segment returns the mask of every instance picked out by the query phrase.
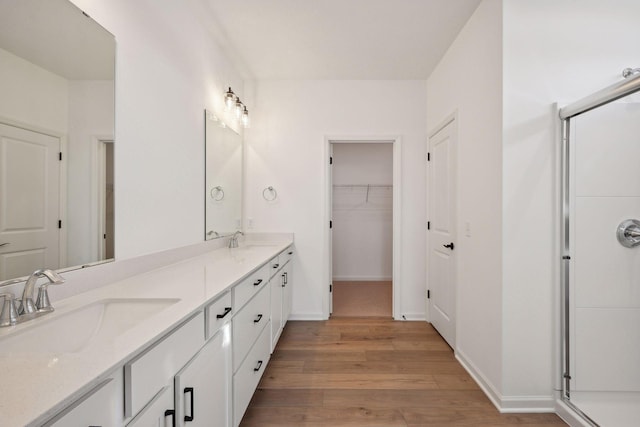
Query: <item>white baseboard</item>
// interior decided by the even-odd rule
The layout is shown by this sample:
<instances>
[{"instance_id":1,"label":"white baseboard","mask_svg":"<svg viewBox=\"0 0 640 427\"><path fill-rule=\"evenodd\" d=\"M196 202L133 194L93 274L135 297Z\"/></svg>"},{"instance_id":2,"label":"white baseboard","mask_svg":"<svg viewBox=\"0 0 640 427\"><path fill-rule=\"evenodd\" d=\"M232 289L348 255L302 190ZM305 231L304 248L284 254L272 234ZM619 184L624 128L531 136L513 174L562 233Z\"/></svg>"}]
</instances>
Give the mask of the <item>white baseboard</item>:
<instances>
[{"instance_id":1,"label":"white baseboard","mask_svg":"<svg viewBox=\"0 0 640 427\"><path fill-rule=\"evenodd\" d=\"M500 394L493 386L466 356L460 351L455 351L455 357L484 392L490 400L499 411L501 410L501 398Z\"/></svg>"},{"instance_id":2,"label":"white baseboard","mask_svg":"<svg viewBox=\"0 0 640 427\"><path fill-rule=\"evenodd\" d=\"M503 396L494 386L475 366L462 352L456 351L455 357L484 392L500 413L555 413L556 400L552 395L546 396Z\"/></svg>"}]
</instances>

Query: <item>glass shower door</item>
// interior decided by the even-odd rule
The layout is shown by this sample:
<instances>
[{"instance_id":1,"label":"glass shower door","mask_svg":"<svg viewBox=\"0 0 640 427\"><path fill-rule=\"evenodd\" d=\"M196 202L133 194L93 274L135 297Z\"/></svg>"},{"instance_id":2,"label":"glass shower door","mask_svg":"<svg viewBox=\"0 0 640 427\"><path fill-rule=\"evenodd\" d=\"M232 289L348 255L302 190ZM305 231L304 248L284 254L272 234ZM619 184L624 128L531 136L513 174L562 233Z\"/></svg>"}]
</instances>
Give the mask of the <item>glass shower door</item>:
<instances>
[{"instance_id":1,"label":"glass shower door","mask_svg":"<svg viewBox=\"0 0 640 427\"><path fill-rule=\"evenodd\" d=\"M571 118L569 124L568 198L564 198L569 210L565 214L568 221L568 277L565 313L566 317L565 382L564 399L594 423L603 426L638 426L640 422L640 244L640 226L635 232L631 220L640 220L640 98L636 95L630 95L625 98L604 105Z\"/></svg>"}]
</instances>

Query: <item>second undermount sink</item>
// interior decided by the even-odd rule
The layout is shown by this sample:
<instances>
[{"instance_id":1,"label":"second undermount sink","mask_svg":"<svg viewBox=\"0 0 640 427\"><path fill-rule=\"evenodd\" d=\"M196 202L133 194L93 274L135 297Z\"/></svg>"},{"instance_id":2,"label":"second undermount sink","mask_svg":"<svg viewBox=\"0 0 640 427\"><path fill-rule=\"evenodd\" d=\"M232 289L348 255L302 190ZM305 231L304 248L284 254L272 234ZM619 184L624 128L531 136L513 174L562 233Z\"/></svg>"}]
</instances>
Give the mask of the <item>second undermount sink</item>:
<instances>
[{"instance_id":1,"label":"second undermount sink","mask_svg":"<svg viewBox=\"0 0 640 427\"><path fill-rule=\"evenodd\" d=\"M130 299L106 299L97 301L86 306L60 315L53 314L41 317L35 323L0 340L0 351L4 353L77 353L97 343L108 343L143 321L180 301L179 299L154 298L134 298Z\"/></svg>"}]
</instances>

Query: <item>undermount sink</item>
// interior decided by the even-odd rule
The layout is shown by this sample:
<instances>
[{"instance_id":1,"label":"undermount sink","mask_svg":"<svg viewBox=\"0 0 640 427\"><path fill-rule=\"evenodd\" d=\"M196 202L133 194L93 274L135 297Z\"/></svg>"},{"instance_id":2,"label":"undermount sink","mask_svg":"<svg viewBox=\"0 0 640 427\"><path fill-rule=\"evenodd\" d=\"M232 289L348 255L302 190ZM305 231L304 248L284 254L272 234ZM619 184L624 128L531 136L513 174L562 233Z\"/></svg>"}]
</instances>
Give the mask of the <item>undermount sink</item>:
<instances>
[{"instance_id":1,"label":"undermount sink","mask_svg":"<svg viewBox=\"0 0 640 427\"><path fill-rule=\"evenodd\" d=\"M104 343L112 341L142 321L158 313L181 300L178 299L164 299L143 298L139 299L106 299L97 301L86 306L54 317L55 314L44 316L38 319L36 324L8 336L0 341L0 351L8 353L77 353L96 343Z\"/></svg>"}]
</instances>

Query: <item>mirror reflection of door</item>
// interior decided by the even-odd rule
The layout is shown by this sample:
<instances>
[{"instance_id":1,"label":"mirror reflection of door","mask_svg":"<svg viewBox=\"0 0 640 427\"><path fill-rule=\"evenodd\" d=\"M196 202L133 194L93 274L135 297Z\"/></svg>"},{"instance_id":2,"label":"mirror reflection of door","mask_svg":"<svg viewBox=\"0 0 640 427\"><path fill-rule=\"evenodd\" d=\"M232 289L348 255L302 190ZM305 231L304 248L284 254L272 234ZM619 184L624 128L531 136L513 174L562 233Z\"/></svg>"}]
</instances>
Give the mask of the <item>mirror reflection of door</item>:
<instances>
[{"instance_id":1,"label":"mirror reflection of door","mask_svg":"<svg viewBox=\"0 0 640 427\"><path fill-rule=\"evenodd\" d=\"M59 183L60 171L60 139L55 137L0 123L0 280L23 276L39 268L58 268L60 260L59 245L60 236L59 221L60 187Z\"/></svg>"}]
</instances>

